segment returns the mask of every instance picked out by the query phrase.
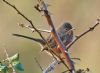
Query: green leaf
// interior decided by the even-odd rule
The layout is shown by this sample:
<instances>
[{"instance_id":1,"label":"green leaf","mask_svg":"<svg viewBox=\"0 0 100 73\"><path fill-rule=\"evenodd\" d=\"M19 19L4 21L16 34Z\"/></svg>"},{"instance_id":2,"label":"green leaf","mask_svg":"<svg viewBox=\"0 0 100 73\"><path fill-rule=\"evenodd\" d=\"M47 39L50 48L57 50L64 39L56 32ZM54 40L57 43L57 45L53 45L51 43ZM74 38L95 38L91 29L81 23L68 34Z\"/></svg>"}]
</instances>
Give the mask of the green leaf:
<instances>
[{"instance_id":1,"label":"green leaf","mask_svg":"<svg viewBox=\"0 0 100 73\"><path fill-rule=\"evenodd\" d=\"M0 72L2 72L7 73L8 71L8 67L0 62Z\"/></svg>"},{"instance_id":2,"label":"green leaf","mask_svg":"<svg viewBox=\"0 0 100 73\"><path fill-rule=\"evenodd\" d=\"M9 58L10 62L19 61L19 53L16 53L16 54Z\"/></svg>"},{"instance_id":3,"label":"green leaf","mask_svg":"<svg viewBox=\"0 0 100 73\"><path fill-rule=\"evenodd\" d=\"M2 71L7 67L5 65L0 64L0 71Z\"/></svg>"},{"instance_id":4,"label":"green leaf","mask_svg":"<svg viewBox=\"0 0 100 73\"><path fill-rule=\"evenodd\" d=\"M24 71L24 66L20 63L19 63L15 65L15 68L20 71Z\"/></svg>"},{"instance_id":5,"label":"green leaf","mask_svg":"<svg viewBox=\"0 0 100 73\"><path fill-rule=\"evenodd\" d=\"M9 58L9 59L11 63L16 69L20 71L24 71L24 68L22 64L20 63L19 58L19 54L17 52L16 54Z\"/></svg>"}]
</instances>

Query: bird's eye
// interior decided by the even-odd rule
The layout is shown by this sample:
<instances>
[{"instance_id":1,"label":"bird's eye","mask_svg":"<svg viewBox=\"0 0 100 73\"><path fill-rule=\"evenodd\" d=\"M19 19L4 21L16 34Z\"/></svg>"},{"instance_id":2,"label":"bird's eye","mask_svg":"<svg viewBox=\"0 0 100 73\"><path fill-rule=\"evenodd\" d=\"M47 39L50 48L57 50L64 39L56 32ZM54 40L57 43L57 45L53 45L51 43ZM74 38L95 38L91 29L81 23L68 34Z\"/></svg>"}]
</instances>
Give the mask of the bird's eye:
<instances>
[{"instance_id":1,"label":"bird's eye","mask_svg":"<svg viewBox=\"0 0 100 73\"><path fill-rule=\"evenodd\" d=\"M68 28L64 29L67 30L68 30Z\"/></svg>"},{"instance_id":2,"label":"bird's eye","mask_svg":"<svg viewBox=\"0 0 100 73\"><path fill-rule=\"evenodd\" d=\"M67 27L65 30L66 31L68 31Z\"/></svg>"}]
</instances>

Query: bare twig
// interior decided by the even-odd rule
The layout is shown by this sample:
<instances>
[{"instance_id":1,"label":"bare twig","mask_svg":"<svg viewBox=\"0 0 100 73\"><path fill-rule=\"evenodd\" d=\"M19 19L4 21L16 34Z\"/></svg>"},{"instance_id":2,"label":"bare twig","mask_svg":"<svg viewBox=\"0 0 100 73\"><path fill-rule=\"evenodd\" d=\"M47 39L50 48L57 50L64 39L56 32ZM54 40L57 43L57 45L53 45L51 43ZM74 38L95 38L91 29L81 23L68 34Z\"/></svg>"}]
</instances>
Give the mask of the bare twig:
<instances>
[{"instance_id":1,"label":"bare twig","mask_svg":"<svg viewBox=\"0 0 100 73\"><path fill-rule=\"evenodd\" d=\"M38 65L41 70L42 72L43 70L43 69L38 61L36 57L34 59Z\"/></svg>"},{"instance_id":2,"label":"bare twig","mask_svg":"<svg viewBox=\"0 0 100 73\"><path fill-rule=\"evenodd\" d=\"M79 60L80 61L82 59L78 58L70 58L74 60Z\"/></svg>"},{"instance_id":3,"label":"bare twig","mask_svg":"<svg viewBox=\"0 0 100 73\"><path fill-rule=\"evenodd\" d=\"M91 27L87 30L78 36L77 37L72 43L71 41L71 44L67 46L67 52L71 46L83 36L87 34L89 32L94 30L100 23L100 19L97 19L97 23L92 27Z\"/></svg>"},{"instance_id":4,"label":"bare twig","mask_svg":"<svg viewBox=\"0 0 100 73\"><path fill-rule=\"evenodd\" d=\"M23 28L24 27L29 29L33 32L37 31L36 30L30 26L28 25L18 23L18 25L22 27ZM50 33L52 31L40 29L37 29L38 31L43 32Z\"/></svg>"},{"instance_id":5,"label":"bare twig","mask_svg":"<svg viewBox=\"0 0 100 73\"><path fill-rule=\"evenodd\" d=\"M31 24L32 28L34 28L36 32L40 35L43 40L45 41L44 37L42 35L33 24L33 22L27 17L18 10L15 5L13 5L7 1L5 0L3 0L6 4L10 6L16 11L18 11L16 12L20 15Z\"/></svg>"}]
</instances>

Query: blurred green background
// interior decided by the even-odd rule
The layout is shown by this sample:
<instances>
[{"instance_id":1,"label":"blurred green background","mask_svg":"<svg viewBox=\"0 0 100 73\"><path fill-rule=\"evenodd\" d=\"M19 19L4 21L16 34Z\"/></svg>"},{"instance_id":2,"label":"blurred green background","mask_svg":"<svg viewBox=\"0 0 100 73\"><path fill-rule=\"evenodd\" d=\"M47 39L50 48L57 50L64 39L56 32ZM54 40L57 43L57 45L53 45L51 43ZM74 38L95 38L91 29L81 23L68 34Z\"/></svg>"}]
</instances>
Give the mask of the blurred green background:
<instances>
[{"instance_id":1,"label":"blurred green background","mask_svg":"<svg viewBox=\"0 0 100 73\"><path fill-rule=\"evenodd\" d=\"M4 3L2 2L4 1L0 0L0 60L4 59L5 57L4 51L2 48L6 47L10 56L18 52L20 53L20 59L22 63L23 63L25 67L25 71L23 72L17 72L20 73L41 73L41 71L38 67L34 60L34 58L36 55L41 65L45 68L51 61L52 60L51 57L43 53L39 55L40 51L40 46L36 43L32 41L25 39L12 36L12 33L18 33L40 38L37 33L33 33L29 30L22 28L17 25L17 23L19 23L30 24L20 16L17 14L15 10ZM74 31L75 35L77 35L83 32L95 24L97 18L100 18L100 0L58 0L44 0L52 6L49 7L49 11L51 12L54 23L56 28L62 23L65 21L67 21L73 24L73 26L77 29ZM98 26L94 31L89 33L83 37L72 46L70 50L72 54L72 57L77 57L81 58L81 61L76 61L76 68L90 68L90 73L100 73L100 26ZM7 0L10 2L15 5L16 5L17 8L30 19L33 21L34 25L38 28L44 29L48 29L49 31L49 26L48 26L46 21L44 17L34 9L34 6L37 2L37 0ZM55 71L50 73L61 73L65 68L62 66L64 65L57 65ZM43 33L46 38L48 34Z\"/></svg>"}]
</instances>

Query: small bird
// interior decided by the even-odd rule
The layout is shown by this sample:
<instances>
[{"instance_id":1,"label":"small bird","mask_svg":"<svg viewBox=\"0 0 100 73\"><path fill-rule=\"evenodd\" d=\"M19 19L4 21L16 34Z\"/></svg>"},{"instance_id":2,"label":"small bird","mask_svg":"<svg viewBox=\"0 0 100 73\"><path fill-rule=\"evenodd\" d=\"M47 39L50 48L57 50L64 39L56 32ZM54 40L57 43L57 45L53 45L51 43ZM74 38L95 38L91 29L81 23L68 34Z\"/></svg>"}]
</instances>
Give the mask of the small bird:
<instances>
[{"instance_id":1,"label":"small bird","mask_svg":"<svg viewBox=\"0 0 100 73\"><path fill-rule=\"evenodd\" d=\"M73 28L71 24L67 22L63 23L57 30L57 32L64 45L66 46L73 41L74 37L73 32ZM44 41L44 40L37 38L35 38L23 35L18 34L14 34L12 35L25 38L38 42L42 47L41 46L42 50L47 50L48 48L45 42ZM53 52L57 54L60 54L61 52L58 48L57 50L57 46L56 43L51 35L49 35L46 40L49 44L52 49Z\"/></svg>"}]
</instances>

